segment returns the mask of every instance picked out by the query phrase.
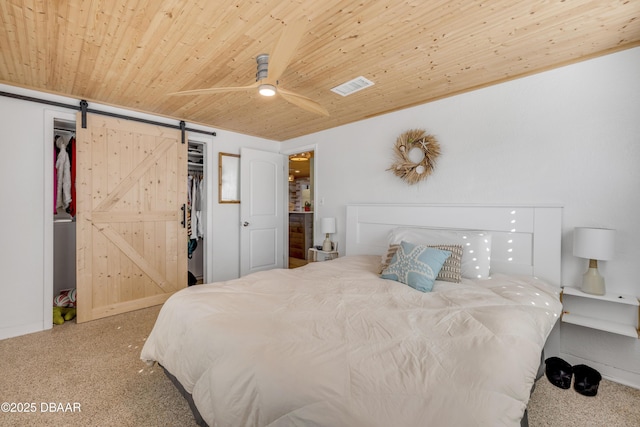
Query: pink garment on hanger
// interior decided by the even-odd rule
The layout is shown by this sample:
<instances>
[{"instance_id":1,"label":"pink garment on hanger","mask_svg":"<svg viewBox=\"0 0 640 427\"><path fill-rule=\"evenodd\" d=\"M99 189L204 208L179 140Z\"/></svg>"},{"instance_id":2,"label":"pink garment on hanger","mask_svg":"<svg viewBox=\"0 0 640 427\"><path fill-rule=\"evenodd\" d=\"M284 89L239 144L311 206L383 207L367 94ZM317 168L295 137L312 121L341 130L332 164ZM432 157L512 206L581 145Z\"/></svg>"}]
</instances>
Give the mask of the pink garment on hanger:
<instances>
[{"instance_id":1,"label":"pink garment on hanger","mask_svg":"<svg viewBox=\"0 0 640 427\"><path fill-rule=\"evenodd\" d=\"M55 139L59 137L57 135L54 139L53 155L54 165L53 172L54 178L53 182L54 186L53 195L53 211L54 215L57 214L57 207L56 209L57 201L57 171L56 167L57 157Z\"/></svg>"},{"instance_id":2,"label":"pink garment on hanger","mask_svg":"<svg viewBox=\"0 0 640 427\"><path fill-rule=\"evenodd\" d=\"M75 184L76 176L76 142L75 137L72 137L69 143L71 154L70 152L71 162L70 170L71 182L71 187L70 191L71 195L71 199L67 211L74 218L76 214L76 202L75 204L76 192Z\"/></svg>"}]
</instances>

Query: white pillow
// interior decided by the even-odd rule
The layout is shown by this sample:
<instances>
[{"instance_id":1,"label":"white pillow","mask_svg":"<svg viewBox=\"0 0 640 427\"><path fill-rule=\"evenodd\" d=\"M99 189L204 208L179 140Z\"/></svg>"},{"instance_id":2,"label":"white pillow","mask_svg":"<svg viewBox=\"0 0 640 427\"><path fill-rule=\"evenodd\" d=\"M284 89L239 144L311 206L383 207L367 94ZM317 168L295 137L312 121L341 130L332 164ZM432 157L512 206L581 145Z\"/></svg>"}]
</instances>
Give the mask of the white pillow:
<instances>
[{"instance_id":1,"label":"white pillow","mask_svg":"<svg viewBox=\"0 0 640 427\"><path fill-rule=\"evenodd\" d=\"M388 238L388 245L399 244L403 241L424 245L453 244L463 245L463 250L461 271L463 278L476 279L485 279L489 277L490 273L491 241L491 233L484 231L440 229L411 227L398 227L390 231Z\"/></svg>"}]
</instances>

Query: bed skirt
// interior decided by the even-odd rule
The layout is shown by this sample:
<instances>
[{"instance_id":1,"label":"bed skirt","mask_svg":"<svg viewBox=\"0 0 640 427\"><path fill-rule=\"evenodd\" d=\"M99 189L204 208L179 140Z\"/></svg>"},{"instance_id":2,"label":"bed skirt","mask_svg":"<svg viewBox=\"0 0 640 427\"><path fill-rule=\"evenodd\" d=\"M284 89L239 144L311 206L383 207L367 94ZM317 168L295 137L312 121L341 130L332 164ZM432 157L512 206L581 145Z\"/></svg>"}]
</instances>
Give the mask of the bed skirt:
<instances>
[{"instance_id":1,"label":"bed skirt","mask_svg":"<svg viewBox=\"0 0 640 427\"><path fill-rule=\"evenodd\" d=\"M194 402L191 394L187 392L174 375L173 375L168 371L161 365L160 365L166 375L188 403L191 410L193 414L196 424L201 427L208 427L207 423L203 419L196 406Z\"/></svg>"}]
</instances>

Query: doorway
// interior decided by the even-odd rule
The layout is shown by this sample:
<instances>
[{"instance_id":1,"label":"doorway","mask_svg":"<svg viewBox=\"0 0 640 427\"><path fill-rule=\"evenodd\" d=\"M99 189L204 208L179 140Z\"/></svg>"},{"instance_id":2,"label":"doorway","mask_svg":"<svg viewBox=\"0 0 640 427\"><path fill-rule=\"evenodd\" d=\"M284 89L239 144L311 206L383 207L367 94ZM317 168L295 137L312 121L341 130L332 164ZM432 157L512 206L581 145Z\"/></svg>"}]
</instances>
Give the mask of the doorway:
<instances>
[{"instance_id":1,"label":"doorway","mask_svg":"<svg viewBox=\"0 0 640 427\"><path fill-rule=\"evenodd\" d=\"M314 242L315 194L315 154L314 150L307 150L288 155L288 186L289 201L288 205L289 213L288 229L289 243L289 268L296 268L308 264L308 249L312 247Z\"/></svg>"},{"instance_id":2,"label":"doorway","mask_svg":"<svg viewBox=\"0 0 640 427\"><path fill-rule=\"evenodd\" d=\"M72 121L54 119L53 127L54 133L46 136L54 150L53 227L53 305L61 307L60 316L55 317L55 323L60 324L73 319L76 299L76 217L75 208L76 204L75 183L76 144L75 139L76 122Z\"/></svg>"}]
</instances>

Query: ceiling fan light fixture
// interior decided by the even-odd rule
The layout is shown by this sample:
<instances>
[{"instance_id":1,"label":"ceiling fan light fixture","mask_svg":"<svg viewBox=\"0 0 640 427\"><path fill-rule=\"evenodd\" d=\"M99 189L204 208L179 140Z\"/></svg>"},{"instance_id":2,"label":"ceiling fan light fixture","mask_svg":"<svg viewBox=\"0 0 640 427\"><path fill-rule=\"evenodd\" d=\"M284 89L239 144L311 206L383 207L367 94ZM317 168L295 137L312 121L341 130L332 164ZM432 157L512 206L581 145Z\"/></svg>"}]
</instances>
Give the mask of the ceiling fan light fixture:
<instances>
[{"instance_id":1,"label":"ceiling fan light fixture","mask_svg":"<svg viewBox=\"0 0 640 427\"><path fill-rule=\"evenodd\" d=\"M259 93L263 96L268 96L266 97L274 96L276 93L276 87L270 84L260 84L259 87Z\"/></svg>"},{"instance_id":2,"label":"ceiling fan light fixture","mask_svg":"<svg viewBox=\"0 0 640 427\"><path fill-rule=\"evenodd\" d=\"M310 153L304 152L303 153L299 153L292 155L291 155L289 159L292 161L298 161L296 162L303 161L308 161L310 157Z\"/></svg>"}]
</instances>

